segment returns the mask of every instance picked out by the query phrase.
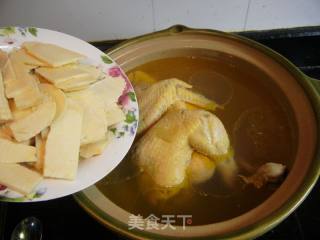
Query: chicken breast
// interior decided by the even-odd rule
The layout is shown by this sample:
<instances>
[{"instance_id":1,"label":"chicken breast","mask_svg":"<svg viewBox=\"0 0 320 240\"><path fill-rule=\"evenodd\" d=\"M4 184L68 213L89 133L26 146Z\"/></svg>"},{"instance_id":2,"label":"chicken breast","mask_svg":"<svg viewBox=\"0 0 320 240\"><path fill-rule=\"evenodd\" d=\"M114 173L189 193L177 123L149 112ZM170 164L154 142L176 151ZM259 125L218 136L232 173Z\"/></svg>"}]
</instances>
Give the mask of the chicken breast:
<instances>
[{"instance_id":1,"label":"chicken breast","mask_svg":"<svg viewBox=\"0 0 320 240\"><path fill-rule=\"evenodd\" d=\"M178 185L184 181L187 167L191 158L192 150L188 142L189 136L200 123L198 118L188 110L173 110L167 112L139 141L136 146L135 154L134 158L139 167L150 175L156 184L165 187L170 187Z\"/></svg>"},{"instance_id":2,"label":"chicken breast","mask_svg":"<svg viewBox=\"0 0 320 240\"><path fill-rule=\"evenodd\" d=\"M220 120L210 112L198 110L177 109L180 107L175 105L140 139L136 146L135 159L139 167L148 173L158 185L162 186L171 187L180 184L184 181L186 174L186 170L190 162L193 150L202 153L213 160L217 156L227 154L230 146L228 136L224 127ZM202 175L195 173L193 170L193 175Z\"/></svg>"}]
</instances>

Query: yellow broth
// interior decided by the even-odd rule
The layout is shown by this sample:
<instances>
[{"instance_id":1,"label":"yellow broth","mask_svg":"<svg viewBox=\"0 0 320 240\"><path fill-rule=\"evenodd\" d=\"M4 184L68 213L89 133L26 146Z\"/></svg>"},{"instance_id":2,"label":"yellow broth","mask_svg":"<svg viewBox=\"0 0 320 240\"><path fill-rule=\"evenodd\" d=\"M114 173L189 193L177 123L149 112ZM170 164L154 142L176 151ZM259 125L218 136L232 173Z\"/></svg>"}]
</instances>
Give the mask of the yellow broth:
<instances>
[{"instance_id":1,"label":"yellow broth","mask_svg":"<svg viewBox=\"0 0 320 240\"><path fill-rule=\"evenodd\" d=\"M175 77L179 78L192 84L195 90L216 101L225 102L230 99L223 109L219 109L215 113L223 122L228 132L235 154L235 158L240 170L239 174L249 175L265 162L273 162L285 164L289 170L296 152L296 126L287 103L281 93L263 72L249 64L233 57L217 53L217 56L209 58L199 57L182 57L162 59L149 62L130 71L143 71L158 80ZM97 184L98 188L112 201L122 208L132 213L148 217L151 213L159 217L165 214L192 214L192 225L199 225L222 221L238 216L257 206L269 197L277 188L280 184L269 184L260 189L244 185L239 178L239 183L236 190L231 190L224 186L216 173L211 180L199 187L187 187L171 198L159 204L151 204L142 192L143 188L139 184L140 174L136 171L129 154L114 171Z\"/></svg>"}]
</instances>

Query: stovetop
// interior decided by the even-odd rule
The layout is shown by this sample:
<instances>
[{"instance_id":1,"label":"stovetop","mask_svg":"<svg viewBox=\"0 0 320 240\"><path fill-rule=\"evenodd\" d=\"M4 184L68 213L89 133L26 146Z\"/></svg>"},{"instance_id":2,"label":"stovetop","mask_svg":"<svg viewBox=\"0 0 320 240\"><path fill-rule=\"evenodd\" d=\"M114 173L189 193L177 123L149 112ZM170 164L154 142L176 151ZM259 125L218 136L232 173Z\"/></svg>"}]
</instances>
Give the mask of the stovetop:
<instances>
[{"instance_id":1,"label":"stovetop","mask_svg":"<svg viewBox=\"0 0 320 240\"><path fill-rule=\"evenodd\" d=\"M24 204L14 203L8 203L5 208L7 213L5 227L0 223L0 234L4 232L1 236L0 240L5 240L10 239L10 235L16 224L26 217L35 216L41 220L44 228L43 239L47 240L82 239L92 239L96 240L109 239L127 239L105 228L88 215L76 202L72 196L59 199L46 202ZM257 41L273 49L286 57L308 75L314 78L320 79L320 27L309 27L294 29L265 31L261 32L243 32L238 34L242 35ZM316 239L320 238L320 182L319 180L313 190L304 202L285 220L275 228L262 236L258 239L264 240L275 239L288 239L293 240ZM121 41L107 41L107 42L92 43L102 50L106 50ZM3 204L0 208L4 208Z\"/></svg>"}]
</instances>

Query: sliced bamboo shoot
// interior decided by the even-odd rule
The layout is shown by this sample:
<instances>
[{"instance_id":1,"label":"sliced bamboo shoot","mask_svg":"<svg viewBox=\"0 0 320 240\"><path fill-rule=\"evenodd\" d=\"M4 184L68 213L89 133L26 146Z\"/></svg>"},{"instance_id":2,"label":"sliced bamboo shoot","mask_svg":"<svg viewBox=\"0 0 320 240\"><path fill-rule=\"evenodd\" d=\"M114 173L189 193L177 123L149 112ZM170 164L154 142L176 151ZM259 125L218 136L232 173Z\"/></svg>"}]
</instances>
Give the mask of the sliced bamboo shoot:
<instances>
[{"instance_id":1,"label":"sliced bamboo shoot","mask_svg":"<svg viewBox=\"0 0 320 240\"><path fill-rule=\"evenodd\" d=\"M31 65L35 67L42 66L47 66L49 65L45 63L26 53L25 49L15 49L17 50L13 50L10 54L10 58L16 59L16 60L21 62L27 65Z\"/></svg>"},{"instance_id":2,"label":"sliced bamboo shoot","mask_svg":"<svg viewBox=\"0 0 320 240\"><path fill-rule=\"evenodd\" d=\"M77 171L79 157L80 141L82 127L82 123L83 113L81 107L74 102L68 99L67 103L67 107L64 114L51 125L50 131L47 140L46 145L44 167L44 176L46 177L66 179L72 180L75 179Z\"/></svg>"},{"instance_id":3,"label":"sliced bamboo shoot","mask_svg":"<svg viewBox=\"0 0 320 240\"><path fill-rule=\"evenodd\" d=\"M107 107L106 111L106 115L107 121L109 126L115 124L116 124L124 120L125 119L125 115L124 113L118 105L114 103L108 107Z\"/></svg>"},{"instance_id":4,"label":"sliced bamboo shoot","mask_svg":"<svg viewBox=\"0 0 320 240\"><path fill-rule=\"evenodd\" d=\"M34 42L25 42L22 46L26 49L28 53L40 60L48 64L53 67L56 67L71 63L77 62L79 60L84 58L84 56L78 53L66 49L56 45L46 43Z\"/></svg>"},{"instance_id":5,"label":"sliced bamboo shoot","mask_svg":"<svg viewBox=\"0 0 320 240\"><path fill-rule=\"evenodd\" d=\"M12 119L12 114L9 106L8 101L6 97L5 92L3 80L1 70L0 71L0 121L7 121L11 119Z\"/></svg>"},{"instance_id":6,"label":"sliced bamboo shoot","mask_svg":"<svg viewBox=\"0 0 320 240\"><path fill-rule=\"evenodd\" d=\"M6 126L1 126L0 129L0 138L5 139L11 141L13 141L14 140L12 134L11 130Z\"/></svg>"},{"instance_id":7,"label":"sliced bamboo shoot","mask_svg":"<svg viewBox=\"0 0 320 240\"><path fill-rule=\"evenodd\" d=\"M93 76L87 75L89 76L84 76L80 77L72 78L70 80L59 83L56 83L55 86L66 91L71 91L80 90L86 88L90 86L90 84L91 84L98 80L92 77Z\"/></svg>"},{"instance_id":8,"label":"sliced bamboo shoot","mask_svg":"<svg viewBox=\"0 0 320 240\"><path fill-rule=\"evenodd\" d=\"M1 50L0 51L0 70L2 70L5 66L7 62L8 58L7 53Z\"/></svg>"},{"instance_id":9,"label":"sliced bamboo shoot","mask_svg":"<svg viewBox=\"0 0 320 240\"><path fill-rule=\"evenodd\" d=\"M26 195L32 192L35 188L41 181L42 180L42 176L40 174L18 164L14 164L0 163L0 184L8 187L13 190L25 195Z\"/></svg>"},{"instance_id":10,"label":"sliced bamboo shoot","mask_svg":"<svg viewBox=\"0 0 320 240\"><path fill-rule=\"evenodd\" d=\"M13 133L14 137L17 141L24 141L29 139L35 136L51 124L53 120L56 113L56 103L51 99L47 100L43 100L45 101L37 107L37 109L30 114L25 117L18 120L10 124L9 123L9 127Z\"/></svg>"},{"instance_id":11,"label":"sliced bamboo shoot","mask_svg":"<svg viewBox=\"0 0 320 240\"><path fill-rule=\"evenodd\" d=\"M42 173L44 164L45 150L45 148L46 140L41 137L41 134L38 134L35 138L36 153L37 159L37 160L34 166L36 170Z\"/></svg>"},{"instance_id":12,"label":"sliced bamboo shoot","mask_svg":"<svg viewBox=\"0 0 320 240\"><path fill-rule=\"evenodd\" d=\"M56 119L62 115L65 109L66 105L66 97L64 93L61 90L50 84L41 83L39 86L41 91L42 91L46 94L52 97L56 104L56 112L54 120L55 119Z\"/></svg>"},{"instance_id":13,"label":"sliced bamboo shoot","mask_svg":"<svg viewBox=\"0 0 320 240\"><path fill-rule=\"evenodd\" d=\"M105 106L108 106L113 103L117 103L118 102L118 98L122 95L122 93L125 88L126 84L123 78L121 77L106 77L105 79L97 82L92 85L91 85L89 89L95 93L95 94L100 96L103 100L105 102Z\"/></svg>"},{"instance_id":14,"label":"sliced bamboo shoot","mask_svg":"<svg viewBox=\"0 0 320 240\"><path fill-rule=\"evenodd\" d=\"M31 146L28 146L24 144L15 143L5 139L0 139L0 163L13 163L32 162L36 162L36 151L35 147Z\"/></svg>"},{"instance_id":15,"label":"sliced bamboo shoot","mask_svg":"<svg viewBox=\"0 0 320 240\"><path fill-rule=\"evenodd\" d=\"M106 147L109 143L113 136L111 135L112 133L106 137L106 139L96 142L81 146L80 149L80 156L84 158L90 158L94 156L102 154Z\"/></svg>"},{"instance_id":16,"label":"sliced bamboo shoot","mask_svg":"<svg viewBox=\"0 0 320 240\"><path fill-rule=\"evenodd\" d=\"M43 67L36 69L36 73L38 74L50 82L54 84L62 83L65 82L69 81L74 78L79 79L77 78L84 77L89 77L90 75L88 72L80 68L75 65L68 65L60 67L57 68L53 68Z\"/></svg>"},{"instance_id":17,"label":"sliced bamboo shoot","mask_svg":"<svg viewBox=\"0 0 320 240\"><path fill-rule=\"evenodd\" d=\"M81 140L81 145L87 144L99 141L104 139L107 131L108 124L107 122L103 100L96 96L93 92L84 90L70 95L69 96L83 107L84 111L83 120Z\"/></svg>"}]
</instances>

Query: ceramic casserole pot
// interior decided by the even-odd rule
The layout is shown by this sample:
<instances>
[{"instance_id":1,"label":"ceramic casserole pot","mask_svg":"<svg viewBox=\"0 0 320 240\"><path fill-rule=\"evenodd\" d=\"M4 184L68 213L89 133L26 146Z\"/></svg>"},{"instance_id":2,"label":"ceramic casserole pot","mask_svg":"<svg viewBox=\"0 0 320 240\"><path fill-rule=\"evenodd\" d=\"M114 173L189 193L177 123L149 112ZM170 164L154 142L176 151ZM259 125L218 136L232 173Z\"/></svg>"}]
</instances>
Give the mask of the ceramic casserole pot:
<instances>
[{"instance_id":1,"label":"ceramic casserole pot","mask_svg":"<svg viewBox=\"0 0 320 240\"><path fill-rule=\"evenodd\" d=\"M268 78L272 87L281 94L283 99L288 103L292 113L292 119L295 123L297 130L297 145L293 164L286 179L280 186L269 198L253 209L239 216L226 221L206 225L194 226L187 226L185 230L178 226L176 230L169 229L161 230L146 230L142 231L137 229L128 230L128 217L130 213L122 209L112 202L93 186L75 195L76 199L85 210L104 225L127 236L139 239L177 239L186 238L209 239L215 238L230 239L248 239L256 237L264 233L274 227L287 217L306 197L316 182L319 174L320 166L319 144L320 104L320 82L310 78L302 73L299 69L286 59L272 50L256 42L234 34L210 30L192 29L179 25L160 32L146 35L129 40L111 49L108 53L126 72L140 65L150 61L164 58L186 56L211 57L221 53L243 60L253 67L260 69Z\"/></svg>"}]
</instances>

